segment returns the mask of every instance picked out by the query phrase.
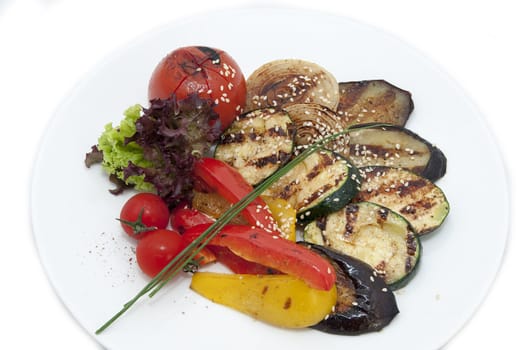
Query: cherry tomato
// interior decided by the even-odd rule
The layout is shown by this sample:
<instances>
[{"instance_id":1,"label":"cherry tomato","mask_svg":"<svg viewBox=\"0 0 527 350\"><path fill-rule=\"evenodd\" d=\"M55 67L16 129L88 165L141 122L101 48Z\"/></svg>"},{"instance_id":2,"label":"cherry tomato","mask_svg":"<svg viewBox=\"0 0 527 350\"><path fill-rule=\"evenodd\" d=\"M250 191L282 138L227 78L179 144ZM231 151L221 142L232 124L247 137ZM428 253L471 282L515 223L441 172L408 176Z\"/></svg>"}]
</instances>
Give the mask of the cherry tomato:
<instances>
[{"instance_id":1,"label":"cherry tomato","mask_svg":"<svg viewBox=\"0 0 527 350\"><path fill-rule=\"evenodd\" d=\"M144 273L151 277L155 276L175 257L186 247L186 245L180 234L174 231L165 229L159 229L152 232L139 241L136 248L136 256L139 267Z\"/></svg>"},{"instance_id":2,"label":"cherry tomato","mask_svg":"<svg viewBox=\"0 0 527 350\"><path fill-rule=\"evenodd\" d=\"M157 195L150 193L138 193L130 198L122 207L119 219L123 228L128 235L136 239L142 239L150 232L156 229L163 229L167 227L170 213L168 208L164 201Z\"/></svg>"},{"instance_id":3,"label":"cherry tomato","mask_svg":"<svg viewBox=\"0 0 527 350\"><path fill-rule=\"evenodd\" d=\"M149 82L148 95L150 100L158 98L165 99L175 93L177 99L183 99L196 92L202 98L211 99L215 105L214 110L219 116L222 129L226 129L237 115L241 114L245 104L246 94L246 86L245 79L240 68L233 58L223 51L218 49L201 46L191 46L176 49L163 58L154 71Z\"/></svg>"}]
</instances>

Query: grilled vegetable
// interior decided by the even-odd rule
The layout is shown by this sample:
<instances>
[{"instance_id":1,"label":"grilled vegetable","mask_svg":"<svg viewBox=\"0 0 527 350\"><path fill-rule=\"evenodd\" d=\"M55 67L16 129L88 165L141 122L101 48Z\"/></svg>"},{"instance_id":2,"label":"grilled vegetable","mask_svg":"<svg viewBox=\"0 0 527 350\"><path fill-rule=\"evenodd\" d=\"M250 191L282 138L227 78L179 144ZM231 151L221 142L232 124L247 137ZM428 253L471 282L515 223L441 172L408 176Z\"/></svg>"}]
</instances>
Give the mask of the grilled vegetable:
<instances>
[{"instance_id":1,"label":"grilled vegetable","mask_svg":"<svg viewBox=\"0 0 527 350\"><path fill-rule=\"evenodd\" d=\"M256 109L264 107L282 107L298 103L318 103L333 109L337 107L339 100L339 89L338 84L334 76L324 68L314 63L297 59L281 59L266 63L254 71L247 80L247 91L246 110Z\"/></svg>"},{"instance_id":2,"label":"grilled vegetable","mask_svg":"<svg viewBox=\"0 0 527 350\"><path fill-rule=\"evenodd\" d=\"M301 279L314 289L329 290L334 286L336 276L332 265L318 255L307 249L277 235L261 229L244 225L227 225L222 228L220 233L212 238L208 245L225 247L229 249L235 254L246 260L260 264ZM185 233L187 239L197 239L210 225L204 224L188 229Z\"/></svg>"},{"instance_id":3,"label":"grilled vegetable","mask_svg":"<svg viewBox=\"0 0 527 350\"><path fill-rule=\"evenodd\" d=\"M253 188L241 175L238 171L227 164L217 159L204 157L198 160L194 167L194 174L199 185L206 187L213 192L216 192L225 199L232 204L237 203L247 195L252 192ZM241 214L249 224L273 232L277 231L278 227L264 201L258 196L247 206L242 210Z\"/></svg>"},{"instance_id":4,"label":"grilled vegetable","mask_svg":"<svg viewBox=\"0 0 527 350\"><path fill-rule=\"evenodd\" d=\"M312 328L329 333L345 335L356 335L380 330L390 323L399 312L394 294L388 288L382 278L377 278L377 273L371 266L355 258L337 252L329 248L307 243L302 243L314 251L330 260L335 268L337 275L336 285L337 289L337 301L334 309L327 317Z\"/></svg>"},{"instance_id":5,"label":"grilled vegetable","mask_svg":"<svg viewBox=\"0 0 527 350\"><path fill-rule=\"evenodd\" d=\"M207 272L200 272L193 275L190 287L199 294L217 303L230 307L263 321L276 326L288 328L303 328L316 324L327 315L335 304L337 296L335 284L328 291L324 291L311 288L303 281L295 277L287 275L256 275L234 274L223 274Z\"/></svg>"},{"instance_id":6,"label":"grilled vegetable","mask_svg":"<svg viewBox=\"0 0 527 350\"><path fill-rule=\"evenodd\" d=\"M360 124L375 122L382 123L388 123L401 126L405 125L408 118L414 107L410 92L401 89L383 80L366 80L363 81L339 83L340 98L337 110L338 115L342 117L343 122L346 126Z\"/></svg>"},{"instance_id":7,"label":"grilled vegetable","mask_svg":"<svg viewBox=\"0 0 527 350\"><path fill-rule=\"evenodd\" d=\"M380 165L405 168L434 182L445 174L447 161L445 156L441 150L410 130L399 126L383 124L368 124L363 127L354 128L349 134L350 150L347 154L352 163L359 167L375 165Z\"/></svg>"},{"instance_id":8,"label":"grilled vegetable","mask_svg":"<svg viewBox=\"0 0 527 350\"><path fill-rule=\"evenodd\" d=\"M307 146L313 143L333 134L344 130L340 119L334 111L325 106L314 103L301 103L290 105L285 108L296 127L295 146L297 147ZM330 142L325 145L326 148L341 154L347 154L349 147L346 147L348 137L343 136L334 141Z\"/></svg>"},{"instance_id":9,"label":"grilled vegetable","mask_svg":"<svg viewBox=\"0 0 527 350\"><path fill-rule=\"evenodd\" d=\"M291 158L293 150L294 126L286 111L273 108L265 108L240 115L222 135L216 149L214 156L232 166L252 185L256 185L269 176Z\"/></svg>"},{"instance_id":10,"label":"grilled vegetable","mask_svg":"<svg viewBox=\"0 0 527 350\"><path fill-rule=\"evenodd\" d=\"M407 221L400 215L384 207L367 202L351 203L344 208L327 216L319 218L306 226L304 232L304 240L313 243L331 248L339 252L359 259L367 263L375 269L378 276L384 278L385 282L390 285L390 289L396 289L405 285L413 274L418 263L421 252L421 246L418 238Z\"/></svg>"},{"instance_id":11,"label":"grilled vegetable","mask_svg":"<svg viewBox=\"0 0 527 350\"><path fill-rule=\"evenodd\" d=\"M210 245L203 249L207 249L215 255L216 261L220 263L230 269L233 273L238 274L254 274L259 275L276 274L280 274L280 272L276 270L255 262L250 261L243 258L235 254L228 248L219 246L214 246Z\"/></svg>"},{"instance_id":12,"label":"grilled vegetable","mask_svg":"<svg viewBox=\"0 0 527 350\"><path fill-rule=\"evenodd\" d=\"M270 186L263 194L287 200L297 212L297 219L301 222L310 221L315 218L340 209L348 203L356 194L360 185L360 176L356 168L344 158L336 153L327 150L323 150L312 154L301 163L293 168L285 175Z\"/></svg>"},{"instance_id":13,"label":"grilled vegetable","mask_svg":"<svg viewBox=\"0 0 527 350\"><path fill-rule=\"evenodd\" d=\"M192 203L192 208L209 216L216 219L220 217L227 210L233 205L219 194L216 192L203 192L194 190L193 194ZM240 214L230 221L233 224L248 224L247 220Z\"/></svg>"},{"instance_id":14,"label":"grilled vegetable","mask_svg":"<svg viewBox=\"0 0 527 350\"><path fill-rule=\"evenodd\" d=\"M423 177L404 169L380 166L360 168L363 178L361 188L354 201L370 201L386 207L398 213L408 220L417 234L422 235L431 232L441 225L449 213L449 204L444 194L440 188L427 179Z\"/></svg>"},{"instance_id":15,"label":"grilled vegetable","mask_svg":"<svg viewBox=\"0 0 527 350\"><path fill-rule=\"evenodd\" d=\"M274 198L266 196L261 196L261 197L267 205L273 217L277 223L281 232L283 237L291 241L296 242L296 211L286 200L279 198Z\"/></svg>"}]
</instances>

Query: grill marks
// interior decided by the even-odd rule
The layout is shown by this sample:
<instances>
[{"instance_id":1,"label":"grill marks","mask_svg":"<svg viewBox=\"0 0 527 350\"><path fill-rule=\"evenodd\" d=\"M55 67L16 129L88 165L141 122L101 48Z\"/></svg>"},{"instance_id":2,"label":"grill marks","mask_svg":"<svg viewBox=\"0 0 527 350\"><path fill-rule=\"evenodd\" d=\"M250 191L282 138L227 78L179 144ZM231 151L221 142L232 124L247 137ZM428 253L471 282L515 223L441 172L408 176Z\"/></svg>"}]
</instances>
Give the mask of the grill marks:
<instances>
[{"instance_id":1,"label":"grill marks","mask_svg":"<svg viewBox=\"0 0 527 350\"><path fill-rule=\"evenodd\" d=\"M427 178L432 181L435 181L444 175L446 171L446 158L440 149L434 146L428 141L408 129L399 126L379 124L381 125L370 124L367 128L360 128L350 133L349 136L350 142L349 147L349 151L346 155L354 164L360 167L369 166L387 166L403 168L411 171Z\"/></svg>"},{"instance_id":2,"label":"grill marks","mask_svg":"<svg viewBox=\"0 0 527 350\"><path fill-rule=\"evenodd\" d=\"M285 130L281 127L274 127L267 130L263 133L258 133L254 131L247 133L243 130L241 130L236 133L230 133L222 135L219 144L222 145L236 143L243 143L247 141L258 141L264 137L273 137L277 136L282 137L287 137L291 133L287 130Z\"/></svg>"},{"instance_id":3,"label":"grill marks","mask_svg":"<svg viewBox=\"0 0 527 350\"><path fill-rule=\"evenodd\" d=\"M340 98L337 112L342 118L346 125L353 125L373 122L384 123L388 123L396 125L404 126L408 118L414 107L411 95L409 92L399 88L383 80L366 80L362 81L339 83Z\"/></svg>"},{"instance_id":4,"label":"grill marks","mask_svg":"<svg viewBox=\"0 0 527 350\"><path fill-rule=\"evenodd\" d=\"M338 84L334 76L324 68L314 63L302 60L294 59L283 59L269 62L256 69L247 79L247 99L246 104L248 109L252 109L266 107L274 107L283 108L287 106L302 103L317 103L328 107L333 110L338 106L339 95Z\"/></svg>"},{"instance_id":5,"label":"grill marks","mask_svg":"<svg viewBox=\"0 0 527 350\"><path fill-rule=\"evenodd\" d=\"M397 212L410 222L417 233L421 235L430 232L439 226L443 222L449 211L449 205L447 200L442 191L430 181L407 170L382 166L361 168L364 179L355 201L367 201L379 204L389 208Z\"/></svg>"},{"instance_id":6,"label":"grill marks","mask_svg":"<svg viewBox=\"0 0 527 350\"><path fill-rule=\"evenodd\" d=\"M339 211L330 214L325 217L323 229L319 223L321 219L306 226L304 233L304 239L311 243L322 244L344 254L357 258L376 268L376 275L371 278L383 278L392 288L398 288L405 284L408 280L419 260L420 252L419 238L415 234L408 222L400 215L382 206L367 202L351 203Z\"/></svg>"},{"instance_id":7,"label":"grill marks","mask_svg":"<svg viewBox=\"0 0 527 350\"><path fill-rule=\"evenodd\" d=\"M256 158L250 162L250 166L251 165L259 169L267 167L269 165L276 165L278 164L287 162L289 159L291 155L288 153L279 150L278 154L273 154L269 156L264 157Z\"/></svg>"},{"instance_id":8,"label":"grill marks","mask_svg":"<svg viewBox=\"0 0 527 350\"><path fill-rule=\"evenodd\" d=\"M357 214L359 210L359 209L358 205L349 203L350 204L345 207L345 230L344 237L348 238L352 235L357 219Z\"/></svg>"},{"instance_id":9,"label":"grill marks","mask_svg":"<svg viewBox=\"0 0 527 350\"><path fill-rule=\"evenodd\" d=\"M356 170L355 168L351 169L351 165L343 158L334 152L323 150L312 154L305 160L273 184L264 194L280 198L286 200L298 212L298 219L308 221L328 212L332 206L336 210L341 208L350 201L356 190L356 183L352 180L351 172ZM349 187L349 190L342 190Z\"/></svg>"},{"instance_id":10,"label":"grill marks","mask_svg":"<svg viewBox=\"0 0 527 350\"><path fill-rule=\"evenodd\" d=\"M295 131L293 123L285 111L272 108L265 108L240 115L226 131L222 136L215 152L215 157L229 164L240 171L243 177L252 185L256 185L270 175L291 158L293 151L293 142Z\"/></svg>"}]
</instances>

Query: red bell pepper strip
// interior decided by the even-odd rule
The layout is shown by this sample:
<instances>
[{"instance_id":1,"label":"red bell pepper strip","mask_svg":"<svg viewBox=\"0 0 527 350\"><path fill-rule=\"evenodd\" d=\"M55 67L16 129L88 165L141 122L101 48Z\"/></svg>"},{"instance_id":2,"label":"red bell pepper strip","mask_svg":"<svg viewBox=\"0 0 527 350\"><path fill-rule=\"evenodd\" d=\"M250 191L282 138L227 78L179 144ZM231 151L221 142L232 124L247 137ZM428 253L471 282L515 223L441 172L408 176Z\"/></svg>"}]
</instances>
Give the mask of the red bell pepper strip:
<instances>
[{"instance_id":1,"label":"red bell pepper strip","mask_svg":"<svg viewBox=\"0 0 527 350\"><path fill-rule=\"evenodd\" d=\"M237 274L275 274L279 272L263 265L248 261L234 254L228 248L209 245L200 252L209 251L214 255L217 262L221 263ZM197 225L204 224L212 224L215 220L200 211L190 207L187 203L183 203L174 208L170 217L170 222L173 228L180 232L185 241L188 245L193 239L184 234L187 230Z\"/></svg>"},{"instance_id":2,"label":"red bell pepper strip","mask_svg":"<svg viewBox=\"0 0 527 350\"><path fill-rule=\"evenodd\" d=\"M197 210L192 208L187 204L189 203L181 203L173 209L170 215L170 223L173 229L181 234L187 247L192 241L185 238L183 234L187 229L200 224L210 224L214 222L214 220L208 216ZM197 254L195 258L202 266L212 262L217 261L215 254L209 249L205 247Z\"/></svg>"},{"instance_id":3,"label":"red bell pepper strip","mask_svg":"<svg viewBox=\"0 0 527 350\"><path fill-rule=\"evenodd\" d=\"M196 255L194 259L195 261L199 263L200 266L203 266L213 262L218 261L217 257L216 256L211 250L206 247L205 247L199 251ZM184 239L185 244L185 248L186 247L191 243Z\"/></svg>"},{"instance_id":4,"label":"red bell pepper strip","mask_svg":"<svg viewBox=\"0 0 527 350\"><path fill-rule=\"evenodd\" d=\"M214 219L205 214L198 210L193 208L186 202L181 203L173 209L170 215L170 223L173 229L177 231L182 234L189 228L201 224L210 224L214 222Z\"/></svg>"},{"instance_id":5,"label":"red bell pepper strip","mask_svg":"<svg viewBox=\"0 0 527 350\"><path fill-rule=\"evenodd\" d=\"M254 262L302 279L311 287L323 290L330 290L335 283L336 275L334 268L328 261L316 253L291 241L282 238L277 234L270 234L266 231L258 228L241 225L227 225L211 239L210 244L229 248L233 253L246 260ZM203 224L194 227L186 231L184 235L189 239L196 239L211 225Z\"/></svg>"},{"instance_id":6,"label":"red bell pepper strip","mask_svg":"<svg viewBox=\"0 0 527 350\"><path fill-rule=\"evenodd\" d=\"M254 189L242 176L237 170L222 161L212 158L202 158L195 163L194 170L195 176L211 189L217 192L228 201L233 204L239 202ZM242 210L242 214L249 224L268 231L275 232L279 232L277 224L267 206L265 202L259 197Z\"/></svg>"},{"instance_id":7,"label":"red bell pepper strip","mask_svg":"<svg viewBox=\"0 0 527 350\"><path fill-rule=\"evenodd\" d=\"M263 265L243 259L243 258L235 254L229 249L225 247L210 245L206 246L216 257L216 261L223 264L230 269L233 273L240 274L266 275L271 274L278 274L281 272L278 271Z\"/></svg>"}]
</instances>

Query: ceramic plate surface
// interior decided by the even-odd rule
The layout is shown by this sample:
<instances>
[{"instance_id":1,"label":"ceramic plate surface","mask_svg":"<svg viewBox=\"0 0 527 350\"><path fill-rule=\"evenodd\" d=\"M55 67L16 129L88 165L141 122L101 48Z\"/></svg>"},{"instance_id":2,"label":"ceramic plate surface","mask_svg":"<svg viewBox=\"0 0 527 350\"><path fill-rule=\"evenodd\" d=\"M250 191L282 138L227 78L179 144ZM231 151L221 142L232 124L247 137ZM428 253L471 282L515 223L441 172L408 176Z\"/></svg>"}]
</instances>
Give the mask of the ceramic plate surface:
<instances>
[{"instance_id":1,"label":"ceramic plate surface","mask_svg":"<svg viewBox=\"0 0 527 350\"><path fill-rule=\"evenodd\" d=\"M173 23L143 36L111 55L86 76L61 104L53 118L43 139L34 169L32 188L32 215L34 234L42 262L57 293L80 324L91 334L148 282L136 267L133 242L123 235L116 219L122 205L130 194L114 197L106 190L111 187L101 167L84 168L84 155L96 141L107 122L117 123L128 106L137 103L146 104L146 93L149 76L160 59L178 46L205 45L223 49L236 59L246 76L263 63L277 58L300 58L318 63L332 72L339 81L384 79L411 92L416 106L406 126L441 148L448 158L447 175L437 182L449 199L452 211L443 226L436 232L423 239L423 255L419 271L409 285L396 293L400 314L381 332L354 337L335 336L308 329L286 330L269 326L201 298L188 288L189 278L183 275L153 299L142 300L96 340L109 349L153 349L166 347L250 349L269 349L278 344L284 349L338 349L344 346L359 349L436 349L445 344L470 318L484 298L499 268L508 232L508 192L504 167L497 147L484 119L457 84L421 53L388 34L353 20L319 13L277 9L246 9L207 14Z\"/></svg>"}]
</instances>

